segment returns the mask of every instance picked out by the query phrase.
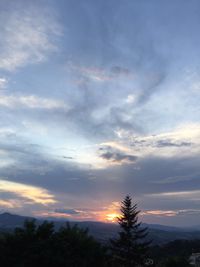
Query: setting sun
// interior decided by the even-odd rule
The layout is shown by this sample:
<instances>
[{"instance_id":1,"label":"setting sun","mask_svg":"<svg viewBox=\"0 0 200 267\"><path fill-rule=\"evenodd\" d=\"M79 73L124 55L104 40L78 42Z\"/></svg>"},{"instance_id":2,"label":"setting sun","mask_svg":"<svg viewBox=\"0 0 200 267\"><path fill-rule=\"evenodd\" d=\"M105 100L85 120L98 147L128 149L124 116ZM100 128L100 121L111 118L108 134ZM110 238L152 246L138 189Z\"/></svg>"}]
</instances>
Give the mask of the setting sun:
<instances>
[{"instance_id":1,"label":"setting sun","mask_svg":"<svg viewBox=\"0 0 200 267\"><path fill-rule=\"evenodd\" d=\"M117 217L120 215L116 213L111 213L106 215L106 220L110 222L116 222L117 221Z\"/></svg>"}]
</instances>

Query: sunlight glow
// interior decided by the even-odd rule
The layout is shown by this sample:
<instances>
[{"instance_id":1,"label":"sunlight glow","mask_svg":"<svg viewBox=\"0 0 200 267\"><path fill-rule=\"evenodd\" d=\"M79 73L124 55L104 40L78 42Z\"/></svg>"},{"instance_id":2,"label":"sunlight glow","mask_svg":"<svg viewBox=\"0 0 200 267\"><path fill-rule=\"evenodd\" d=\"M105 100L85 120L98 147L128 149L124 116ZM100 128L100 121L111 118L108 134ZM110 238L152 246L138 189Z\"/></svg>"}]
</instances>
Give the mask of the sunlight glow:
<instances>
[{"instance_id":1,"label":"sunlight glow","mask_svg":"<svg viewBox=\"0 0 200 267\"><path fill-rule=\"evenodd\" d=\"M117 217L119 217L119 214L115 213L111 213L106 215L106 220L110 222L116 222L117 221Z\"/></svg>"},{"instance_id":2,"label":"sunlight glow","mask_svg":"<svg viewBox=\"0 0 200 267\"><path fill-rule=\"evenodd\" d=\"M49 193L48 190L38 187L28 185L20 183L12 182L4 180L0 180L0 192L7 192L12 193L20 197L27 199L27 201L31 202L32 203L36 203L45 205L52 204L57 202L52 194Z\"/></svg>"}]
</instances>

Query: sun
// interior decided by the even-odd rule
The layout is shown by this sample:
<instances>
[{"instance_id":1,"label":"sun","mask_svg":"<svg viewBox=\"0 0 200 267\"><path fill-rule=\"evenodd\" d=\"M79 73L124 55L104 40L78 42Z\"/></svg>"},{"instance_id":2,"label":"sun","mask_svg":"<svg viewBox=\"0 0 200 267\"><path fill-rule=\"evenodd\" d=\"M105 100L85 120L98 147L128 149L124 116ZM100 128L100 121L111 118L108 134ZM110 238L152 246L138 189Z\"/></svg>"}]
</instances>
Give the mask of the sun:
<instances>
[{"instance_id":1,"label":"sun","mask_svg":"<svg viewBox=\"0 0 200 267\"><path fill-rule=\"evenodd\" d=\"M110 213L106 215L106 220L110 222L116 222L117 221L117 217L119 217L119 214L115 213Z\"/></svg>"}]
</instances>

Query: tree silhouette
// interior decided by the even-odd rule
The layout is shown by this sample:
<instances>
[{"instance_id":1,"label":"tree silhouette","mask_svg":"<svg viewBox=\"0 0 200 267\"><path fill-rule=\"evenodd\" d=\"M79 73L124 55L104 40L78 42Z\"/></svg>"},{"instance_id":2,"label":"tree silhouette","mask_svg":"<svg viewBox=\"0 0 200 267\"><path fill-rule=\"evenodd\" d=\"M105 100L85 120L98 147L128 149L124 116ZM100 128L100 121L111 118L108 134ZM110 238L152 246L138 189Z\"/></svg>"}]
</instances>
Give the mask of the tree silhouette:
<instances>
[{"instance_id":1,"label":"tree silhouette","mask_svg":"<svg viewBox=\"0 0 200 267\"><path fill-rule=\"evenodd\" d=\"M144 240L148 233L146 228L141 228L141 222L138 222L138 216L140 212L137 208L137 204L132 204L132 199L128 194L122 202L121 207L121 216L117 217L121 230L119 233L119 238L111 240L111 249L114 255L113 259L116 265L120 266L129 267L143 265L150 242L144 241Z\"/></svg>"},{"instance_id":2,"label":"tree silhouette","mask_svg":"<svg viewBox=\"0 0 200 267\"><path fill-rule=\"evenodd\" d=\"M68 222L63 228L62 226L55 235L56 258L59 259L60 266L87 267L94 266L101 267L105 266L105 251L101 244L96 241L93 237L89 235L87 229L82 229L75 225L71 226Z\"/></svg>"},{"instance_id":3,"label":"tree silhouette","mask_svg":"<svg viewBox=\"0 0 200 267\"><path fill-rule=\"evenodd\" d=\"M37 267L35 266L52 267L94 267L92 266L101 267L106 266L106 255L105 250L100 243L97 242L94 238L89 235L87 230L82 229L76 226L72 226L68 223L56 231L54 228L54 223L45 221L40 224L33 220L31 221L25 221L23 228L16 228L13 232L7 233L3 233L0 237L0 265L4 267Z\"/></svg>"}]
</instances>

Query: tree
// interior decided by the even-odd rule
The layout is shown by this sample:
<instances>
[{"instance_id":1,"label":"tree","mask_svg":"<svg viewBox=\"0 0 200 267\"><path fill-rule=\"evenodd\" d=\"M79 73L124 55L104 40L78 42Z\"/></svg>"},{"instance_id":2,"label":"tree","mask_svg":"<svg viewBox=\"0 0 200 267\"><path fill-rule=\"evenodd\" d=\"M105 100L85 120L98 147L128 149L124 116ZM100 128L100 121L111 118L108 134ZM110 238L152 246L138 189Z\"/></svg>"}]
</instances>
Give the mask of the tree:
<instances>
[{"instance_id":1,"label":"tree","mask_svg":"<svg viewBox=\"0 0 200 267\"><path fill-rule=\"evenodd\" d=\"M76 225L71 226L68 222L65 227L61 227L55 235L55 251L54 256L58 264L59 261L59 265L54 265L56 266L87 267L91 267L95 266L97 267L101 267L105 266L106 260L106 254L105 250L101 244L88 234L88 230L80 228Z\"/></svg>"},{"instance_id":2,"label":"tree","mask_svg":"<svg viewBox=\"0 0 200 267\"><path fill-rule=\"evenodd\" d=\"M167 267L187 267L191 266L186 258L182 257L169 257L166 261L164 266Z\"/></svg>"},{"instance_id":3,"label":"tree","mask_svg":"<svg viewBox=\"0 0 200 267\"><path fill-rule=\"evenodd\" d=\"M88 234L88 231L80 228L76 225L72 226L68 223L55 231L54 223L46 221L41 223L34 221L25 221L23 228L17 228L11 232L5 232L0 235L0 262L2 267L26 267L24 266L33 267L37 266L50 267L64 267L68 266L73 267L94 267L92 266L101 267L106 266L107 262L107 256L105 248L101 244Z\"/></svg>"},{"instance_id":4,"label":"tree","mask_svg":"<svg viewBox=\"0 0 200 267\"><path fill-rule=\"evenodd\" d=\"M148 233L147 228L141 228L141 222L138 222L138 216L140 212L137 208L137 204L132 204L132 199L128 194L122 202L121 207L121 216L117 217L121 230L119 233L119 238L111 240L111 249L114 255L113 259L116 265L126 267L132 267L143 265L146 258L146 256L150 242L144 241Z\"/></svg>"}]
</instances>

